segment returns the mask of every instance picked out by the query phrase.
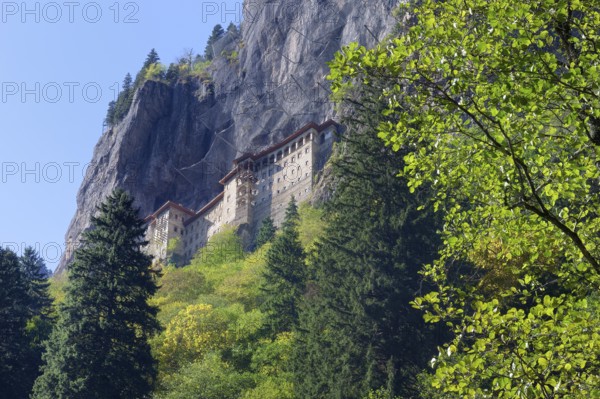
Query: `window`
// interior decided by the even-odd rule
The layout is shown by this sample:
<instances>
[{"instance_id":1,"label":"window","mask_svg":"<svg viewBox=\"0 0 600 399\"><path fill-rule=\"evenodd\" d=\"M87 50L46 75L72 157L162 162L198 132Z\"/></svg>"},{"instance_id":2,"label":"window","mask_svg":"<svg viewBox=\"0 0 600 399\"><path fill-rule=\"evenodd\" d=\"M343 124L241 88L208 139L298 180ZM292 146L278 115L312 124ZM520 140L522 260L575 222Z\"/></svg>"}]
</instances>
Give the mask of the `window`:
<instances>
[{"instance_id":1,"label":"window","mask_svg":"<svg viewBox=\"0 0 600 399\"><path fill-rule=\"evenodd\" d=\"M284 163L284 167L285 167L289 164L288 163L286 160Z\"/></svg>"},{"instance_id":2,"label":"window","mask_svg":"<svg viewBox=\"0 0 600 399\"><path fill-rule=\"evenodd\" d=\"M306 161L305 164L307 167L309 165L309 161Z\"/></svg>"},{"instance_id":3,"label":"window","mask_svg":"<svg viewBox=\"0 0 600 399\"><path fill-rule=\"evenodd\" d=\"M293 156L291 162L294 163L296 158L294 157L296 156Z\"/></svg>"},{"instance_id":4,"label":"window","mask_svg":"<svg viewBox=\"0 0 600 399\"><path fill-rule=\"evenodd\" d=\"M175 226L174 230L177 234L178 231L178 228L176 227Z\"/></svg>"},{"instance_id":5,"label":"window","mask_svg":"<svg viewBox=\"0 0 600 399\"><path fill-rule=\"evenodd\" d=\"M306 154L310 153L309 152L309 148L306 148L305 151Z\"/></svg>"},{"instance_id":6,"label":"window","mask_svg":"<svg viewBox=\"0 0 600 399\"><path fill-rule=\"evenodd\" d=\"M277 178L277 183L281 182L280 181L280 178Z\"/></svg>"}]
</instances>

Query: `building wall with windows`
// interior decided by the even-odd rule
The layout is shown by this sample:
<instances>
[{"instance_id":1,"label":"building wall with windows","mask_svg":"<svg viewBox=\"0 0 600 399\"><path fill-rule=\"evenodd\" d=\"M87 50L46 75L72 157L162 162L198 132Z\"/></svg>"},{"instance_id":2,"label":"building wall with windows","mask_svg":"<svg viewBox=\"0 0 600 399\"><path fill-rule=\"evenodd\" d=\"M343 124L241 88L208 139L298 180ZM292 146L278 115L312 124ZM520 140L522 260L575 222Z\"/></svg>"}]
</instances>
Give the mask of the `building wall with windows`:
<instances>
[{"instance_id":1,"label":"building wall with windows","mask_svg":"<svg viewBox=\"0 0 600 399\"><path fill-rule=\"evenodd\" d=\"M158 260L164 261L172 257L167 248L173 238L179 239L179 245L173 250L183 262L187 262L202 248L206 246L211 236L220 232L224 225L235 226L247 225L251 232L256 232L263 220L268 217L272 218L276 226L280 226L284 219L287 206L293 196L299 204L311 198L315 176L324 166L331 153L333 144L339 125L332 121L328 121L320 125L310 123L294 133L284 140L258 153L245 155L235 160L233 169L220 181L224 188L222 192L197 212L169 201L154 213L146 218L147 226L146 239L150 242L146 250Z\"/></svg>"}]
</instances>

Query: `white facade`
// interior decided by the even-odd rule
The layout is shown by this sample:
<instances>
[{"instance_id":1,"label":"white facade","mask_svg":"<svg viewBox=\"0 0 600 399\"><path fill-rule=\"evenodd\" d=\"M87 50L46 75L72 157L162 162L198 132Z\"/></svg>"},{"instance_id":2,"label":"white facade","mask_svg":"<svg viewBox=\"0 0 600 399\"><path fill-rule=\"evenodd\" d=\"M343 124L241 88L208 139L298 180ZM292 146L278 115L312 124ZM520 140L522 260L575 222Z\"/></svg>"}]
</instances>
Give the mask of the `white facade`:
<instances>
[{"instance_id":1,"label":"white facade","mask_svg":"<svg viewBox=\"0 0 600 399\"><path fill-rule=\"evenodd\" d=\"M174 252L184 261L191 259L198 250L206 246L210 237L221 230L224 225L237 226L248 225L251 231L255 231L262 221L268 217L272 218L276 226L280 226L283 221L287 205L293 196L299 203L311 198L315 176L323 167L331 152L338 125L331 120L321 125L308 124L281 142L257 154L248 154L235 160L233 170L221 180L225 190L196 213L180 205L168 202L156 212L147 218L148 228L146 237L149 242L148 252L160 260L164 260L173 254L167 254L168 243L174 238L179 239L180 244Z\"/></svg>"}]
</instances>

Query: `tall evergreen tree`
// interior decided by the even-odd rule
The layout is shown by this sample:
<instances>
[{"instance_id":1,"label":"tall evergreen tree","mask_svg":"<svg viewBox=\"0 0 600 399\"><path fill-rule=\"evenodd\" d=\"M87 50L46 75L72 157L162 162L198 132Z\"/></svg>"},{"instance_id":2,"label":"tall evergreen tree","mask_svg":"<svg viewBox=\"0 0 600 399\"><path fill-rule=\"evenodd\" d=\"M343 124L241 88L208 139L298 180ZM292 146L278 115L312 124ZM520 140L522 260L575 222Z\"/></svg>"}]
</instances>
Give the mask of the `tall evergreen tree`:
<instances>
[{"instance_id":1,"label":"tall evergreen tree","mask_svg":"<svg viewBox=\"0 0 600 399\"><path fill-rule=\"evenodd\" d=\"M327 207L328 227L311 264L310 290L301 308L297 350L294 357L297 396L304 398L363 398L372 390L383 388L391 398L398 394L418 398L415 377L427 364L435 350L435 333L425 325L421 314L409 305L416 292L424 288L419 273L420 267L434 259L438 243L436 236L437 221L427 207L421 212L417 208L426 203L426 193L410 194L405 182L396 176L403 167L402 155L385 148L382 142L372 133L371 126L377 126L377 113L371 110L379 105L375 103L361 107L355 104L345 121L350 133L343 137L339 152L333 158L337 187L334 197Z\"/></svg>"},{"instance_id":2,"label":"tall evergreen tree","mask_svg":"<svg viewBox=\"0 0 600 399\"><path fill-rule=\"evenodd\" d=\"M107 113L104 123L109 127L111 127L114 125L116 108L116 101L114 100L110 101L108 106Z\"/></svg>"},{"instance_id":3,"label":"tall evergreen tree","mask_svg":"<svg viewBox=\"0 0 600 399\"><path fill-rule=\"evenodd\" d=\"M36 379L39 375L42 362L42 355L44 351L44 343L48 338L51 332L53 323L53 317L51 317L52 307L52 302L48 290L49 286L48 277L52 274L46 267L45 262L33 248L27 247L19 259L21 272L24 278L27 298L28 320L26 331L29 346L27 358L23 362L26 372L26 379L23 380L22 384L27 387L27 391L30 392Z\"/></svg>"},{"instance_id":4,"label":"tall evergreen tree","mask_svg":"<svg viewBox=\"0 0 600 399\"><path fill-rule=\"evenodd\" d=\"M143 65L143 69L147 69L149 67L153 64L157 63L161 60L158 54L154 48L153 48L147 56L147 57Z\"/></svg>"},{"instance_id":5,"label":"tall evergreen tree","mask_svg":"<svg viewBox=\"0 0 600 399\"><path fill-rule=\"evenodd\" d=\"M158 63L160 60L160 58L154 47L149 53L146 58L140 71L137 73L133 87L133 91L141 86L144 81L146 74L147 70L154 64Z\"/></svg>"},{"instance_id":6,"label":"tall evergreen tree","mask_svg":"<svg viewBox=\"0 0 600 399\"><path fill-rule=\"evenodd\" d=\"M11 250L0 248L0 388L0 394L7 398L23 399L28 397L31 386L28 375L29 347L29 342L26 332L26 326L30 313L27 293L28 289L24 275L20 267L18 257Z\"/></svg>"},{"instance_id":7,"label":"tall evergreen tree","mask_svg":"<svg viewBox=\"0 0 600 399\"><path fill-rule=\"evenodd\" d=\"M267 263L264 275L264 282L261 288L265 295L262 309L268 313L273 332L289 331L296 326L298 318L298 305L305 290L306 277L305 254L300 241L298 231L299 216L296 202L293 197L286 210L286 215L282 227L281 234L275 237L272 245L267 253Z\"/></svg>"},{"instance_id":8,"label":"tall evergreen tree","mask_svg":"<svg viewBox=\"0 0 600 399\"><path fill-rule=\"evenodd\" d=\"M127 73L123 81L122 88L114 105L111 110L110 103L107 116L107 120L110 126L114 126L124 118L127 114L133 101L134 91L133 83L131 74Z\"/></svg>"},{"instance_id":9,"label":"tall evergreen tree","mask_svg":"<svg viewBox=\"0 0 600 399\"><path fill-rule=\"evenodd\" d=\"M238 36L240 32L238 26L236 25L232 22L231 21L227 28L227 33L232 35L235 37L237 37Z\"/></svg>"},{"instance_id":10,"label":"tall evergreen tree","mask_svg":"<svg viewBox=\"0 0 600 399\"><path fill-rule=\"evenodd\" d=\"M215 42L222 38L225 33L223 28L220 24L216 24L211 34L208 39L205 50L205 57L207 60L211 60L215 57L213 46Z\"/></svg>"},{"instance_id":11,"label":"tall evergreen tree","mask_svg":"<svg viewBox=\"0 0 600 399\"><path fill-rule=\"evenodd\" d=\"M35 316L40 315L47 318L51 309L52 301L49 296L48 291L49 284L48 279L51 273L47 268L44 261L32 247L26 247L20 259L20 266L25 277L29 302L28 306L30 312L30 316Z\"/></svg>"},{"instance_id":12,"label":"tall evergreen tree","mask_svg":"<svg viewBox=\"0 0 600 399\"><path fill-rule=\"evenodd\" d=\"M277 229L274 225L272 217L266 217L262 222L256 238L255 246L258 248L270 241L274 238Z\"/></svg>"},{"instance_id":13,"label":"tall evergreen tree","mask_svg":"<svg viewBox=\"0 0 600 399\"><path fill-rule=\"evenodd\" d=\"M123 190L115 190L99 208L99 215L92 218L92 228L84 234L82 245L76 252L75 260L69 269L69 283L64 304L59 308L59 318L48 344L44 360L43 373L34 385L33 398L148 398L156 376L155 362L152 357L148 340L159 328L156 316L157 310L148 304L148 300L155 292L157 288L150 269L151 258L142 252L144 230L143 221L139 219L131 198Z\"/></svg>"}]
</instances>

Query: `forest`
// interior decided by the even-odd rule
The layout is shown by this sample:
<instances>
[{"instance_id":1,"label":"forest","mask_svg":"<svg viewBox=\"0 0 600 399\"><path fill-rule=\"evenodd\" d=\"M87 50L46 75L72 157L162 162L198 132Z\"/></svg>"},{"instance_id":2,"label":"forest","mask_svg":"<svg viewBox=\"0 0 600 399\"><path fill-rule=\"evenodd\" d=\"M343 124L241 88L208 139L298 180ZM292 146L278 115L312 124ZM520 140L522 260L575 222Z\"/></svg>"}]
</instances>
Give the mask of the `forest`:
<instances>
[{"instance_id":1,"label":"forest","mask_svg":"<svg viewBox=\"0 0 600 399\"><path fill-rule=\"evenodd\" d=\"M352 43L339 51L329 65L332 94L344 129L329 160L331 199L318 205L289 203L281 228L265 220L250 251L232 228L220 233L185 266L151 267L153 261L142 251L144 226L128 193L118 189L105 199L66 276L50 278L34 250L20 256L0 248L0 384L8 398L308 399L600 398L600 197L600 10L596 1L558 0L495 1L479 0L424 0L400 5L396 12L399 24L393 35L372 50Z\"/></svg>"}]
</instances>

